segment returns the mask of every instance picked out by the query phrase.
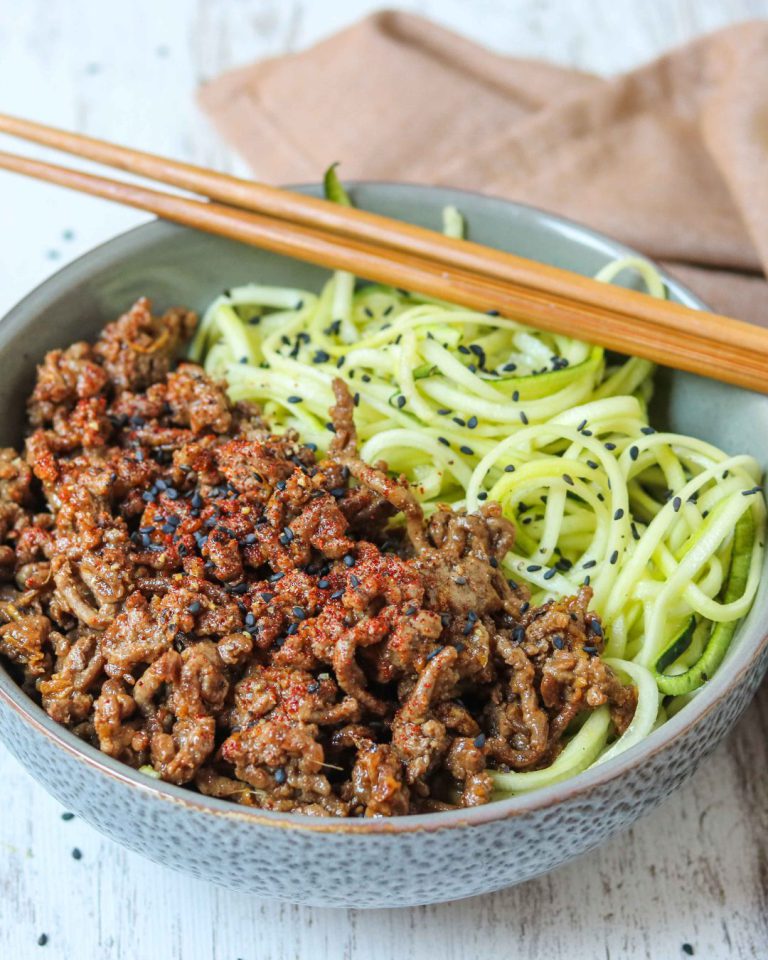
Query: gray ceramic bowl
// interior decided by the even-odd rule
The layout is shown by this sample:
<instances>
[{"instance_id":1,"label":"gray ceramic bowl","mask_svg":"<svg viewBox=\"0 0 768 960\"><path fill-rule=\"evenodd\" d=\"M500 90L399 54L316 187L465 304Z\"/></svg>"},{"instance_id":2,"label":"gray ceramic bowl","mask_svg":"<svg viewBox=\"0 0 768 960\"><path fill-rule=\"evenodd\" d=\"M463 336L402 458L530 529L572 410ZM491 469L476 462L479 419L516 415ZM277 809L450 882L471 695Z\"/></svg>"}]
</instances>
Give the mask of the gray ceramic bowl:
<instances>
[{"instance_id":1,"label":"gray ceramic bowl","mask_svg":"<svg viewBox=\"0 0 768 960\"><path fill-rule=\"evenodd\" d=\"M333 820L251 810L152 780L98 752L55 723L22 692L0 665L0 732L7 746L40 782L67 807L117 841L161 863L260 896L310 904L367 907L412 905L466 897L514 884L551 869L592 848L654 806L693 773L701 759L721 740L751 699L768 664L766 577L757 599L722 666L697 699L639 745L598 768L539 792L473 809L388 820ZM318 269L157 221L112 240L58 273L20 303L0 325L0 400L6 413L0 432L0 444L20 442L24 402L32 383L35 365L49 349L91 336L141 294L149 294L160 308L179 303L201 309L222 289L253 279L317 287L323 274ZM384 184L360 184L354 191L359 206L437 228L443 205L456 204L467 216L473 239L591 275L607 261L631 251L575 224L525 207L459 191ZM656 419L672 428L702 437L731 452L749 452L764 461L762 438L768 436L768 398L686 375L661 374ZM686 303L701 306L690 293L668 278L674 297Z\"/></svg>"}]
</instances>

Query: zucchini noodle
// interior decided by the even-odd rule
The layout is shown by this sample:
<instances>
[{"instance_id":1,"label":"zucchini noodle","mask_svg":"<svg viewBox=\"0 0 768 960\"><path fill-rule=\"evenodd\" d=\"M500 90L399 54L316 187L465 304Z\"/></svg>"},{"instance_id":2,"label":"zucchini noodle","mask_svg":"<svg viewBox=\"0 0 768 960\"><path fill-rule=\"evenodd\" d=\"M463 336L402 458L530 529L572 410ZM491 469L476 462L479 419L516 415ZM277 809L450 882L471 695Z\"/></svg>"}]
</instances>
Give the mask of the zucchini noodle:
<instances>
[{"instance_id":1,"label":"zucchini noodle","mask_svg":"<svg viewBox=\"0 0 768 960\"><path fill-rule=\"evenodd\" d=\"M440 502L475 511L485 500L497 500L518 531L515 547L504 560L507 576L530 587L534 604L572 594L584 583L591 583L606 635L605 661L638 689L638 707L629 728L617 739L606 706L598 709L574 732L553 764L537 771L493 773L497 791L517 793L550 784L610 758L641 741L665 718L685 706L723 660L739 620L749 611L757 589L764 539L765 509L759 464L749 456L729 456L703 440L651 428L646 407L652 392L652 364L642 359L609 356L601 347L534 329L494 313L482 313L386 286L359 282L347 272L336 272L319 292L249 284L226 291L206 310L190 351L212 376L227 380L232 400L256 401L274 432L294 430L323 453L331 440L327 412L333 403L332 380L341 375L354 396L361 457L369 461L386 460L393 472L406 475L428 515ZM666 297L666 286L651 263L634 256L609 263L596 277L609 283L628 270L641 278L651 296ZM464 219L454 207L444 213L444 230L454 237L464 236ZM329 197L349 202L331 170L325 180Z\"/></svg>"}]
</instances>

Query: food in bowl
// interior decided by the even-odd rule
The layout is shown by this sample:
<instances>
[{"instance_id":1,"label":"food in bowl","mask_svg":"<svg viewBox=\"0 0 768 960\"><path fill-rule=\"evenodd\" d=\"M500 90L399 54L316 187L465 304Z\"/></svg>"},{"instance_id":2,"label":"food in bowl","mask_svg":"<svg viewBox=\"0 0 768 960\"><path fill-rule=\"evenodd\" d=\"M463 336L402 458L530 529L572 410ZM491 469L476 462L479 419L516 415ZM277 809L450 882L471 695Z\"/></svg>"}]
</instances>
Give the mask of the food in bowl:
<instances>
[{"instance_id":1,"label":"food in bowl","mask_svg":"<svg viewBox=\"0 0 768 960\"><path fill-rule=\"evenodd\" d=\"M556 782L635 744L706 684L755 594L765 518L756 463L683 436L653 433L646 416L651 367L639 360L607 362L600 349L530 330L510 320L467 311L336 274L319 298L310 292L250 286L227 291L209 310L191 349L215 379L191 363L172 369L174 354L191 333L195 318L183 309L155 318L144 300L108 328L93 348L81 343L46 357L30 404L31 432L25 457L6 452L5 618L0 645L50 715L113 756L158 777L248 805L321 815L388 815L449 809Z\"/></svg>"}]
</instances>

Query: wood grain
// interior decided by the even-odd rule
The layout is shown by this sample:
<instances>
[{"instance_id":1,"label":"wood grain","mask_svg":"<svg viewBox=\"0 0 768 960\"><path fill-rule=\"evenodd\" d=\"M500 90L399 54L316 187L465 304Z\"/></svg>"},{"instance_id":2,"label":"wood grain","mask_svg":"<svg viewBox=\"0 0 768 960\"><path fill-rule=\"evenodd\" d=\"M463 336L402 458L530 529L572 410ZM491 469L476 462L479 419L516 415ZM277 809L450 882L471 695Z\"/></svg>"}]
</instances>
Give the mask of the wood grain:
<instances>
[{"instance_id":1,"label":"wood grain","mask_svg":"<svg viewBox=\"0 0 768 960\"><path fill-rule=\"evenodd\" d=\"M0 959L47 958L59 960L371 960L472 960L483 957L547 960L684 960L683 942L707 959L768 957L768 691L766 687L736 731L688 785L634 829L556 873L483 899L411 910L361 912L302 908L266 903L218 889L151 864L104 839L78 820L62 822L58 805L0 747ZM255 57L294 49L336 29L378 5L368 0L138 0L116 7L93 0L11 0L0 8L0 109L237 173L246 172L220 143L194 108L191 93L200 80ZM423 12L498 49L606 73L627 68L691 36L738 19L768 15L767 0L441 0L400 0L398 6ZM5 229L0 254L0 313L64 262L144 218L137 213L4 175L0 177L0 208ZM43 931L50 937L45 948L36 944Z\"/></svg>"}]
</instances>

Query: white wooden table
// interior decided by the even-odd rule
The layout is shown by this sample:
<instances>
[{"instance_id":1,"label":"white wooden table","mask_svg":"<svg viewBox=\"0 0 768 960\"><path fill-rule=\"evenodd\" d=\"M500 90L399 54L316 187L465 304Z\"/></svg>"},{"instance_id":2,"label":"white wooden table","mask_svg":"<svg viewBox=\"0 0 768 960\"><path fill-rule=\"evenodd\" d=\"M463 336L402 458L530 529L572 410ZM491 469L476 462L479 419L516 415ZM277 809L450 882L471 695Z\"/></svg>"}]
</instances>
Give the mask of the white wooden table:
<instances>
[{"instance_id":1,"label":"white wooden table","mask_svg":"<svg viewBox=\"0 0 768 960\"><path fill-rule=\"evenodd\" d=\"M349 960L515 958L685 960L684 943L706 959L768 957L768 690L762 696L729 739L689 785L633 830L548 877L482 899L405 911L348 912L276 905L227 892L156 866L116 846L77 820L62 821L60 808L0 747L0 959L47 957L59 960ZM242 169L199 116L191 96L198 83L228 67L305 45L378 6L369 0L139 0L118 4L88 0L0 0L0 109L236 172ZM400 0L399 6L425 13L505 52L540 57L606 74L630 67L685 39L733 20L768 15L768 0L445 0ZM55 269L96 244L144 219L140 214L0 174L0 314Z\"/></svg>"}]
</instances>

